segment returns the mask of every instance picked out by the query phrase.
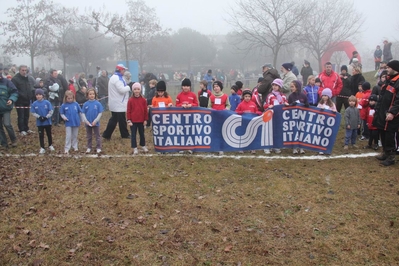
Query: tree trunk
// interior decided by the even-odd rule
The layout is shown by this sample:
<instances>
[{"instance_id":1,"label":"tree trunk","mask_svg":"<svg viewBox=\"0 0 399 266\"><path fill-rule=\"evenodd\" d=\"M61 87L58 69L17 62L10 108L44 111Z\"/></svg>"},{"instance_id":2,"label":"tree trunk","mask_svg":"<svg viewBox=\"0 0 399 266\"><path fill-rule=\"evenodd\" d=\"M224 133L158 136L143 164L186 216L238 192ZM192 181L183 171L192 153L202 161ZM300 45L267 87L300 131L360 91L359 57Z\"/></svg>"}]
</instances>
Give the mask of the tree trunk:
<instances>
[{"instance_id":1,"label":"tree trunk","mask_svg":"<svg viewBox=\"0 0 399 266\"><path fill-rule=\"evenodd\" d=\"M32 53L31 55L31 74L33 74L34 68L34 57Z\"/></svg>"},{"instance_id":2,"label":"tree trunk","mask_svg":"<svg viewBox=\"0 0 399 266\"><path fill-rule=\"evenodd\" d=\"M63 75L66 79L67 75L66 64L66 59L64 55L63 58Z\"/></svg>"},{"instance_id":3,"label":"tree trunk","mask_svg":"<svg viewBox=\"0 0 399 266\"><path fill-rule=\"evenodd\" d=\"M128 67L128 49L126 40L124 40L125 55L126 65L125 67Z\"/></svg>"}]
</instances>

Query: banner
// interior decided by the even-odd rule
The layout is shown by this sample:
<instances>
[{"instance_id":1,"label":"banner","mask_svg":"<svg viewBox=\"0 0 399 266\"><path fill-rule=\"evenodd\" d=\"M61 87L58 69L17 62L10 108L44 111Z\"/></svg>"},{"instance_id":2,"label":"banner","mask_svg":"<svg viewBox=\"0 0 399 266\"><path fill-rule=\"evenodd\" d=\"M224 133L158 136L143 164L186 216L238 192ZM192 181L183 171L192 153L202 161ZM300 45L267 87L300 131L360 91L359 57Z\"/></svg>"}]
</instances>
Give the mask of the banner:
<instances>
[{"instance_id":1,"label":"banner","mask_svg":"<svg viewBox=\"0 0 399 266\"><path fill-rule=\"evenodd\" d=\"M338 132L341 119L341 114L313 107L307 107L300 104L294 106L288 106L278 105L259 116L251 113L240 115L228 110L219 111L205 108L194 108L186 109L173 107L169 108L152 108L152 124L154 147L157 152L175 152L183 150L190 150L199 152L235 151L254 150L272 148L302 148L319 152L331 153Z\"/></svg>"}]
</instances>

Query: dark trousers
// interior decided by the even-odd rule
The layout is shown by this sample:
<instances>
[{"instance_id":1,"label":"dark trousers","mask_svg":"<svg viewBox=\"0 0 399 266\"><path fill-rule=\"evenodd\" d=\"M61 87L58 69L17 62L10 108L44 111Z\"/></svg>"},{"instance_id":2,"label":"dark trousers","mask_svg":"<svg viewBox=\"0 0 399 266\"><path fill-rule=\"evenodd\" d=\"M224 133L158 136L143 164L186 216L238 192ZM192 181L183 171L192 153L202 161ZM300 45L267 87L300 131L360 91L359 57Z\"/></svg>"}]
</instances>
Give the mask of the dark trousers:
<instances>
[{"instance_id":1,"label":"dark trousers","mask_svg":"<svg viewBox=\"0 0 399 266\"><path fill-rule=\"evenodd\" d=\"M385 131L380 129L378 130L382 144L383 150L385 152L391 153L389 152L395 152L397 148L396 137L397 133L394 131Z\"/></svg>"},{"instance_id":2,"label":"dark trousers","mask_svg":"<svg viewBox=\"0 0 399 266\"><path fill-rule=\"evenodd\" d=\"M380 62L377 62L376 60L375 65L375 70L379 70L380 66Z\"/></svg>"},{"instance_id":3,"label":"dark trousers","mask_svg":"<svg viewBox=\"0 0 399 266\"><path fill-rule=\"evenodd\" d=\"M131 147L133 148L137 148L137 141L136 139L137 131L139 132L140 140L140 146L145 146L145 142L144 127L143 123L132 123L134 124L130 127L131 129Z\"/></svg>"},{"instance_id":4,"label":"dark trousers","mask_svg":"<svg viewBox=\"0 0 399 266\"><path fill-rule=\"evenodd\" d=\"M348 98L338 97L337 95L336 102L336 106L337 112L341 113L342 105L343 105L345 109L346 110L349 106Z\"/></svg>"},{"instance_id":5,"label":"dark trousers","mask_svg":"<svg viewBox=\"0 0 399 266\"><path fill-rule=\"evenodd\" d=\"M374 145L378 145L379 136L378 131L379 130L370 130L369 128L369 137L368 146L370 146L371 147L374 142Z\"/></svg>"},{"instance_id":6,"label":"dark trousers","mask_svg":"<svg viewBox=\"0 0 399 266\"><path fill-rule=\"evenodd\" d=\"M151 126L151 119L152 115L151 108L149 108L148 111L148 118L146 126L149 127Z\"/></svg>"},{"instance_id":7,"label":"dark trousers","mask_svg":"<svg viewBox=\"0 0 399 266\"><path fill-rule=\"evenodd\" d=\"M17 114L17 120L18 128L19 132L25 131L26 133L29 129L29 120L30 110L29 106L19 105L20 106L16 106Z\"/></svg>"},{"instance_id":8,"label":"dark trousers","mask_svg":"<svg viewBox=\"0 0 399 266\"><path fill-rule=\"evenodd\" d=\"M120 132L122 138L127 138L129 137L129 133L127 127L126 116L125 112L111 112L112 115L108 122L106 129L101 136L107 139L110 139L114 130L115 130L117 124L119 124L119 128Z\"/></svg>"},{"instance_id":9,"label":"dark trousers","mask_svg":"<svg viewBox=\"0 0 399 266\"><path fill-rule=\"evenodd\" d=\"M366 137L364 138L369 138L370 136L369 130L367 124L367 120L362 120L362 136Z\"/></svg>"},{"instance_id":10,"label":"dark trousers","mask_svg":"<svg viewBox=\"0 0 399 266\"><path fill-rule=\"evenodd\" d=\"M48 126L38 126L39 139L40 143L40 147L44 149L44 132L46 132L47 137L49 146L53 145L52 144L52 136L51 132L52 126L50 125L46 125Z\"/></svg>"},{"instance_id":11,"label":"dark trousers","mask_svg":"<svg viewBox=\"0 0 399 266\"><path fill-rule=\"evenodd\" d=\"M60 112L59 114L60 108L61 102L60 102L58 97L54 99L50 99L50 103L52 104L53 110L52 120L55 126L57 126L59 124L60 118Z\"/></svg>"}]
</instances>

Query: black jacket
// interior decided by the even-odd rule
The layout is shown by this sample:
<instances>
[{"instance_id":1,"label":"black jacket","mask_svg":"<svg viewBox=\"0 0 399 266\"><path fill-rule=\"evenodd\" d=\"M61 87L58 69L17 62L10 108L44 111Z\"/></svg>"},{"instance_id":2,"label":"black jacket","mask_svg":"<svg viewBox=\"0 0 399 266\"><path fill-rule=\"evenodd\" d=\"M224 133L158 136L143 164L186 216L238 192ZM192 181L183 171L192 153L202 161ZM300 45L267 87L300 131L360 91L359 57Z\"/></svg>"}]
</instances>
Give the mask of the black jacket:
<instances>
[{"instance_id":1,"label":"black jacket","mask_svg":"<svg viewBox=\"0 0 399 266\"><path fill-rule=\"evenodd\" d=\"M352 94L351 83L351 75L347 74L343 75L344 74L340 74L343 86L339 95L344 96L350 96L355 94ZM345 77L347 78L344 78Z\"/></svg>"},{"instance_id":2,"label":"black jacket","mask_svg":"<svg viewBox=\"0 0 399 266\"><path fill-rule=\"evenodd\" d=\"M399 73L395 76L387 78L386 83L382 86L380 96L378 100L375 108L375 112L373 121L373 125L382 130L389 131L397 132L399 127ZM394 115L393 120L389 121L385 121L387 113L390 113Z\"/></svg>"},{"instance_id":3,"label":"black jacket","mask_svg":"<svg viewBox=\"0 0 399 266\"><path fill-rule=\"evenodd\" d=\"M355 96L357 92L359 92L358 86L360 82L361 83L365 82L365 79L362 74L356 74L352 76L351 81L351 88L352 94L350 94Z\"/></svg>"},{"instance_id":4,"label":"black jacket","mask_svg":"<svg viewBox=\"0 0 399 266\"><path fill-rule=\"evenodd\" d=\"M29 106L32 98L32 93L33 87L30 82L28 77L23 76L19 73L17 73L11 80L17 89L18 91L18 99L15 104L17 106Z\"/></svg>"}]
</instances>

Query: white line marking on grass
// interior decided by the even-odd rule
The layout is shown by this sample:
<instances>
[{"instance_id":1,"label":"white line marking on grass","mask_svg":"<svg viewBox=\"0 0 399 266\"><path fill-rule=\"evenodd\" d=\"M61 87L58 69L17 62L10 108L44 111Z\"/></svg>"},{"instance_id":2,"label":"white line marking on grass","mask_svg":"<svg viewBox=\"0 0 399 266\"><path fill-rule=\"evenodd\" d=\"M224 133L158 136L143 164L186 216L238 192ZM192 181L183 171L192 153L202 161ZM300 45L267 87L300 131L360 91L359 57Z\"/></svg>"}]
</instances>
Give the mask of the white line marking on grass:
<instances>
[{"instance_id":1,"label":"white line marking on grass","mask_svg":"<svg viewBox=\"0 0 399 266\"><path fill-rule=\"evenodd\" d=\"M67 155L63 154L39 154L41 155L30 153L32 154L0 154L0 157L6 157L21 158L26 157L49 156L63 158L73 158L77 159L82 158L95 158L99 159L120 158L150 157L193 157L209 159L220 159L224 158L239 159L251 159L282 160L325 160L335 159L350 158L361 158L372 157L377 155L380 153L345 154L343 155L319 155L301 156L297 156L265 155L250 155L246 156L240 155L221 155L205 153L198 153L190 155L189 154L167 153L169 154L142 154L136 155L122 154L108 155L104 154L100 155L94 154L71 154Z\"/></svg>"}]
</instances>

